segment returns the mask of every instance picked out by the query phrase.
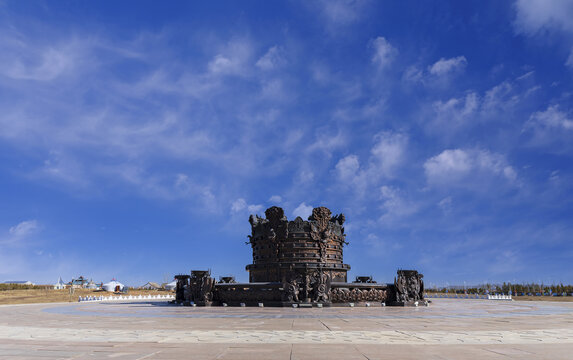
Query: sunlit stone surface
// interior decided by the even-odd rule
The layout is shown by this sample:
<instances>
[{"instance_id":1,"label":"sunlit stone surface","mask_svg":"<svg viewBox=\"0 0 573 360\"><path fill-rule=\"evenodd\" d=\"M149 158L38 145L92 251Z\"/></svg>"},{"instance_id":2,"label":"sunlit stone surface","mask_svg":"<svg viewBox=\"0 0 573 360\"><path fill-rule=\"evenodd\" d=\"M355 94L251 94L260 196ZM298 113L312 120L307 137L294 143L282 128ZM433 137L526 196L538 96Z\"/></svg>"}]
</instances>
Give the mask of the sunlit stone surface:
<instances>
[{"instance_id":1,"label":"sunlit stone surface","mask_svg":"<svg viewBox=\"0 0 573 360\"><path fill-rule=\"evenodd\" d=\"M569 359L573 348L573 304L544 302L499 302L483 300L458 300L436 299L430 307L414 308L393 308L389 307L300 309L286 308L230 307L196 308L168 306L163 302L13 305L0 307L0 359L81 359L85 358L152 359L182 358L193 354L192 359L388 359L417 359L422 358L477 359L538 358Z\"/></svg>"}]
</instances>

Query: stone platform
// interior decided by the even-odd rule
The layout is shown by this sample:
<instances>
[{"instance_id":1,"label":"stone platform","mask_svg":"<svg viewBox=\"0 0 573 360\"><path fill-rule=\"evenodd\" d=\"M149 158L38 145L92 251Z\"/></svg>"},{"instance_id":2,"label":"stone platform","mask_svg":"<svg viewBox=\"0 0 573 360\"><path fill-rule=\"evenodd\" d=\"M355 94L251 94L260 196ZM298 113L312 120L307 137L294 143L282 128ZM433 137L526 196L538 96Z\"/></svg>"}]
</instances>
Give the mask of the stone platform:
<instances>
[{"instance_id":1,"label":"stone platform","mask_svg":"<svg viewBox=\"0 0 573 360\"><path fill-rule=\"evenodd\" d=\"M211 308L171 306L164 302L108 303L73 303L0 306L0 359L268 359L551 359L571 359L573 352L573 303L531 302L499 302L484 300L464 300L434 299L430 307L410 308L373 307L367 308L246 308L221 307Z\"/></svg>"}]
</instances>

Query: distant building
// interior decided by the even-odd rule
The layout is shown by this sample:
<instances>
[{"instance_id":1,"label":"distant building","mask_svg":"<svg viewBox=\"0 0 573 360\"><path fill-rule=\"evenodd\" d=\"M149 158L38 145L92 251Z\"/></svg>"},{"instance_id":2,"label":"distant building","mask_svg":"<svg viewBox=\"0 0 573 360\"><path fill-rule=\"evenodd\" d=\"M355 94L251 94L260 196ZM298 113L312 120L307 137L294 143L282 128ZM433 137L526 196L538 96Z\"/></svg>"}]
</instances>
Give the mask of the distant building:
<instances>
[{"instance_id":1,"label":"distant building","mask_svg":"<svg viewBox=\"0 0 573 360\"><path fill-rule=\"evenodd\" d=\"M140 287L140 289L151 290L156 290L161 289L161 285L158 284L154 282L149 282L144 285Z\"/></svg>"},{"instance_id":2,"label":"distant building","mask_svg":"<svg viewBox=\"0 0 573 360\"><path fill-rule=\"evenodd\" d=\"M54 285L53 289L58 290L64 289L66 288L66 284L63 281L61 277L59 277L59 279L57 283L55 284Z\"/></svg>"},{"instance_id":3,"label":"distant building","mask_svg":"<svg viewBox=\"0 0 573 360\"><path fill-rule=\"evenodd\" d=\"M175 279L173 282L167 283L162 285L165 290L170 291L174 291L176 287L177 282Z\"/></svg>"},{"instance_id":4,"label":"distant building","mask_svg":"<svg viewBox=\"0 0 573 360\"><path fill-rule=\"evenodd\" d=\"M126 286L119 282L114 279L114 280L111 281L102 285L103 290L110 292L120 292L124 291L125 287Z\"/></svg>"},{"instance_id":5,"label":"distant building","mask_svg":"<svg viewBox=\"0 0 573 360\"><path fill-rule=\"evenodd\" d=\"M30 285L32 286L36 284L30 281L5 281L4 284L8 284L25 285Z\"/></svg>"},{"instance_id":6,"label":"distant building","mask_svg":"<svg viewBox=\"0 0 573 360\"><path fill-rule=\"evenodd\" d=\"M82 276L80 276L80 277L76 279L73 279L67 284L74 288L85 288L88 283L88 280Z\"/></svg>"},{"instance_id":7,"label":"distant building","mask_svg":"<svg viewBox=\"0 0 573 360\"><path fill-rule=\"evenodd\" d=\"M97 285L97 284L92 281L94 280L90 280L85 286L86 289L97 290L99 290L101 287Z\"/></svg>"}]
</instances>

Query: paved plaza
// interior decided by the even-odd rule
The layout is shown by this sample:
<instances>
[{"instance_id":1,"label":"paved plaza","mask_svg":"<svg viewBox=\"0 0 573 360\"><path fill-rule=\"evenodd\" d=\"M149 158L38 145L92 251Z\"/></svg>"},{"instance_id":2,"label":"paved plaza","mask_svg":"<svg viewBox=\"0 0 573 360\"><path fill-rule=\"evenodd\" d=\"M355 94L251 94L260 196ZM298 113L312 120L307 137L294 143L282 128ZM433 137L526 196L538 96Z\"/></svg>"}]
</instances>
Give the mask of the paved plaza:
<instances>
[{"instance_id":1,"label":"paved plaza","mask_svg":"<svg viewBox=\"0 0 573 360\"><path fill-rule=\"evenodd\" d=\"M573 304L550 302L508 302L483 300L435 299L429 307L409 308L384 307L328 308L254 308L228 307L196 308L170 305L165 302L98 303L68 303L0 306L0 359L290 359L573 359Z\"/></svg>"}]
</instances>

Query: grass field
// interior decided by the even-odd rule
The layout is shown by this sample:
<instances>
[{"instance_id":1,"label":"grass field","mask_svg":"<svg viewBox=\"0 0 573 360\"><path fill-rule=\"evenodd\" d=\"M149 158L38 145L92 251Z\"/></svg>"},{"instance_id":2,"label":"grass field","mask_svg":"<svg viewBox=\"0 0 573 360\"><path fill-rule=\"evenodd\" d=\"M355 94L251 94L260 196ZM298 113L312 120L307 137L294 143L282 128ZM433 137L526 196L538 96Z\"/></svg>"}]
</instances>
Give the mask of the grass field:
<instances>
[{"instance_id":1,"label":"grass field","mask_svg":"<svg viewBox=\"0 0 573 360\"><path fill-rule=\"evenodd\" d=\"M8 290L0 291L0 305L11 304L51 303L54 302L77 302L79 296L105 296L112 295L112 293L101 291L97 291L85 289L75 289L73 294L70 295L69 289L62 290L44 289L23 289L21 290ZM128 295L159 295L174 294L170 292L153 290L131 290Z\"/></svg>"}]
</instances>

